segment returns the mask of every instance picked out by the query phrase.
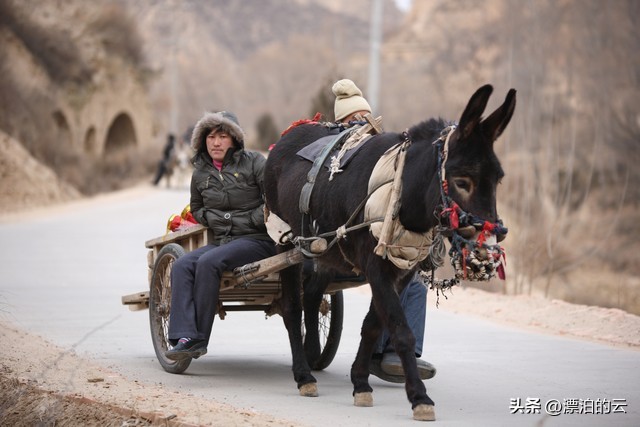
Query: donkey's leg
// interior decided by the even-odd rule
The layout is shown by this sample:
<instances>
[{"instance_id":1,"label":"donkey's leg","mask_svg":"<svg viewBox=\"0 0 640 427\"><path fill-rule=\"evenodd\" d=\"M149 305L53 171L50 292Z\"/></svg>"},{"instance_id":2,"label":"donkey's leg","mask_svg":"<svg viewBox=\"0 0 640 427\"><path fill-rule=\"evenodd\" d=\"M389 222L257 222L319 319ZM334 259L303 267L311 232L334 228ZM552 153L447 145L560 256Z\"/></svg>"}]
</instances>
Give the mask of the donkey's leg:
<instances>
[{"instance_id":1,"label":"donkey's leg","mask_svg":"<svg viewBox=\"0 0 640 427\"><path fill-rule=\"evenodd\" d=\"M372 389L368 381L371 358L375 344L382 331L380 322L372 301L368 312L364 319L361 331L361 339L356 357L351 368L351 380L354 386L354 405L359 406L373 406Z\"/></svg>"},{"instance_id":2,"label":"donkey's leg","mask_svg":"<svg viewBox=\"0 0 640 427\"><path fill-rule=\"evenodd\" d=\"M414 419L427 421L431 420L435 420L435 416L433 407L434 403L427 394L425 386L419 375L415 354L415 338L409 327L397 296L394 291L395 300L394 298L392 305L387 298L380 300L383 307L381 311L388 310L386 314L387 326L392 344L402 363L405 374L405 387L408 399L411 402L414 415Z\"/></svg>"},{"instance_id":3,"label":"donkey's leg","mask_svg":"<svg viewBox=\"0 0 640 427\"><path fill-rule=\"evenodd\" d=\"M296 265L281 271L282 291L281 307L283 320L288 333L292 354L292 370L301 395L305 396L314 397L318 395L317 391L316 380L311 374L311 371L305 355L302 340L301 326L302 322L302 311L300 299L301 293L301 269L300 265Z\"/></svg>"},{"instance_id":4,"label":"donkey's leg","mask_svg":"<svg viewBox=\"0 0 640 427\"><path fill-rule=\"evenodd\" d=\"M304 344L304 349L307 361L312 368L319 358L321 353L319 332L318 329L318 313L323 294L323 287L316 281L320 278L316 272L312 272L308 274L304 274L303 287L303 304L305 329Z\"/></svg>"},{"instance_id":5,"label":"donkey's leg","mask_svg":"<svg viewBox=\"0 0 640 427\"><path fill-rule=\"evenodd\" d=\"M415 338L408 324L398 296L392 284L393 274L385 274L384 267L372 262L368 273L375 272L369 275L373 298L373 303L382 323L388 330L392 344L402 363L405 376L405 387L408 399L411 402L415 420L435 420L433 408L434 403L427 394L425 386L419 376L415 354ZM375 274L376 269L379 274Z\"/></svg>"},{"instance_id":6,"label":"donkey's leg","mask_svg":"<svg viewBox=\"0 0 640 427\"><path fill-rule=\"evenodd\" d=\"M309 268L303 267L303 304L305 328L304 347L307 360L313 370L321 354L321 350L319 328L319 322L318 315L325 291L331 280L332 275L326 271L320 270L316 272ZM307 262L311 263L311 259Z\"/></svg>"}]
</instances>

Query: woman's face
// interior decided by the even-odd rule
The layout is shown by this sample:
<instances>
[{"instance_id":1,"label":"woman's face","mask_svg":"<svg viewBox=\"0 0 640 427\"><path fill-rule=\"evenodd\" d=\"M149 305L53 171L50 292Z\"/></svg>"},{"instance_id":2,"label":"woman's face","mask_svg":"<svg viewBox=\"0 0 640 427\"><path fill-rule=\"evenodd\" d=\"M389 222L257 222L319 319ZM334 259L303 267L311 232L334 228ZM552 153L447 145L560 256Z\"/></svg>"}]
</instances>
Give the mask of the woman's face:
<instances>
[{"instance_id":1,"label":"woman's face","mask_svg":"<svg viewBox=\"0 0 640 427\"><path fill-rule=\"evenodd\" d=\"M209 133L206 138L206 144L207 150L212 159L216 161L223 161L224 158L228 149L233 146L233 139L229 134L222 130L215 129Z\"/></svg>"}]
</instances>

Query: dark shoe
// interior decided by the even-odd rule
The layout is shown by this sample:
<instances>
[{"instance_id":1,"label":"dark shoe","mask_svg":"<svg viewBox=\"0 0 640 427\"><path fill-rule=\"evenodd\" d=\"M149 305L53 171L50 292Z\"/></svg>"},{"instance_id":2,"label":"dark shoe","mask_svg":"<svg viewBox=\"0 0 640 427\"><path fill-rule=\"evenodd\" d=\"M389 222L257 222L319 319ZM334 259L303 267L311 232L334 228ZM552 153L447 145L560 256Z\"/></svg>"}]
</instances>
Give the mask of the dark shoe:
<instances>
[{"instance_id":1,"label":"dark shoe","mask_svg":"<svg viewBox=\"0 0 640 427\"><path fill-rule=\"evenodd\" d=\"M373 358L370 363L370 368L369 370L370 374L375 376L385 381L395 383L404 383L405 379L403 375L400 376L387 374L381 368L381 364L382 360L379 358Z\"/></svg>"},{"instance_id":2,"label":"dark shoe","mask_svg":"<svg viewBox=\"0 0 640 427\"><path fill-rule=\"evenodd\" d=\"M384 353L380 366L381 370L390 375L401 376L404 378L404 373L399 356L395 353ZM430 379L434 377L436 373L436 368L430 363L418 358L416 360L420 378L424 380Z\"/></svg>"},{"instance_id":3,"label":"dark shoe","mask_svg":"<svg viewBox=\"0 0 640 427\"><path fill-rule=\"evenodd\" d=\"M172 349L165 352L165 357L171 360L178 361L187 359L191 358L196 359L206 354L207 352L206 343L204 340L192 339L185 342L181 341L174 347Z\"/></svg>"}]
</instances>

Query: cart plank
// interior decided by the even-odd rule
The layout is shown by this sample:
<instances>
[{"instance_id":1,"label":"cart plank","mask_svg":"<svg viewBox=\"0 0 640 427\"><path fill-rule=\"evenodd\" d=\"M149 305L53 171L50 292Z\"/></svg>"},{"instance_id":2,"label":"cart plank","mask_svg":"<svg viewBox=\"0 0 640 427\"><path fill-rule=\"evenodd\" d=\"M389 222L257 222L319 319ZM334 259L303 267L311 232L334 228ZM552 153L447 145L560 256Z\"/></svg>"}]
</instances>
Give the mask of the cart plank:
<instances>
[{"instance_id":1,"label":"cart plank","mask_svg":"<svg viewBox=\"0 0 640 427\"><path fill-rule=\"evenodd\" d=\"M170 243L178 243L188 239L198 238L195 240L202 240L199 245L203 246L209 243L209 233L213 233L208 228L199 224L197 224L182 230L175 232L168 233L163 236L149 240L145 242L145 247L152 248L159 246L163 246ZM196 248L191 248L192 250Z\"/></svg>"},{"instance_id":2,"label":"cart plank","mask_svg":"<svg viewBox=\"0 0 640 427\"><path fill-rule=\"evenodd\" d=\"M127 305L131 311L137 311L147 309L149 308L149 291L144 291L133 294L126 295L121 297L122 303L123 305Z\"/></svg>"}]
</instances>

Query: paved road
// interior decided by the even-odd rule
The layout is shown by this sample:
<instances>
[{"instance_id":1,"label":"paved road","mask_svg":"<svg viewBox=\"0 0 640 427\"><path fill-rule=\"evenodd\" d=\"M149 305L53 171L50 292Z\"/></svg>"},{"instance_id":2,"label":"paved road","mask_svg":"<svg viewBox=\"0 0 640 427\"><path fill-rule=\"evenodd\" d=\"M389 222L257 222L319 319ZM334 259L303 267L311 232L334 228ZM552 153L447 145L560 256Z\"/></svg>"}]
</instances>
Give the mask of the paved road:
<instances>
[{"instance_id":1,"label":"paved road","mask_svg":"<svg viewBox=\"0 0 640 427\"><path fill-rule=\"evenodd\" d=\"M209 354L191 365L184 376L164 373L156 361L148 331L147 311L131 312L120 303L120 296L145 289L147 281L145 240L162 234L168 214L180 211L187 202L186 191L153 189L132 191L91 203L82 203L70 211L56 211L45 217L0 224L0 311L6 319L61 346L91 357L139 382L162 383L166 387L316 426L415 426L403 387L373 378L374 408L354 408L348 374L357 347L360 323L368 307L368 298L358 290L345 291L345 326L338 355L330 367L317 375L321 396L315 399L298 397L291 373L289 348L281 317L266 318L258 313L230 313L225 321L216 320ZM429 311L427 318L427 357L438 369L438 375L426 385L436 404L437 426L640 426L640 353L575 340L526 332L439 309ZM588 411L599 413L611 409L607 403L621 403L625 413L595 415L579 414L544 415L547 402L582 399ZM518 398L525 409L535 411L537 400L541 407L540 414L510 413Z\"/></svg>"}]
</instances>

